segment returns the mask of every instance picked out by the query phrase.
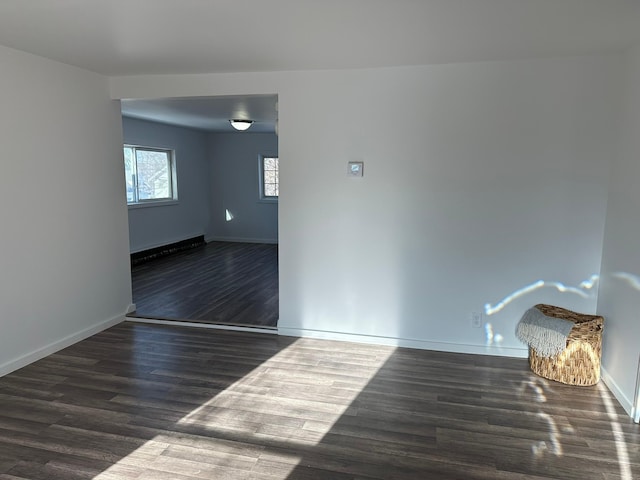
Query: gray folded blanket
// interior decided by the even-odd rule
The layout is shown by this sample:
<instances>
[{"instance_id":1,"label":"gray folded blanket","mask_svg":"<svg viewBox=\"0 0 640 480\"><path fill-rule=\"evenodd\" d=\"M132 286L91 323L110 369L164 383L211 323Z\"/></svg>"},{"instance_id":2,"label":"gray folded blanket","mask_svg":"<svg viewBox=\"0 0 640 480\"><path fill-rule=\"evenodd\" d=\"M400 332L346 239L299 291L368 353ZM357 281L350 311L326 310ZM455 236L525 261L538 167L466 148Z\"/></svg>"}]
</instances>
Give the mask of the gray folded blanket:
<instances>
[{"instance_id":1,"label":"gray folded blanket","mask_svg":"<svg viewBox=\"0 0 640 480\"><path fill-rule=\"evenodd\" d=\"M545 357L552 357L559 354L565 349L568 336L575 323L564 319L546 316L534 306L524 313L516 328L516 335L518 339L527 344L534 349L538 355Z\"/></svg>"}]
</instances>

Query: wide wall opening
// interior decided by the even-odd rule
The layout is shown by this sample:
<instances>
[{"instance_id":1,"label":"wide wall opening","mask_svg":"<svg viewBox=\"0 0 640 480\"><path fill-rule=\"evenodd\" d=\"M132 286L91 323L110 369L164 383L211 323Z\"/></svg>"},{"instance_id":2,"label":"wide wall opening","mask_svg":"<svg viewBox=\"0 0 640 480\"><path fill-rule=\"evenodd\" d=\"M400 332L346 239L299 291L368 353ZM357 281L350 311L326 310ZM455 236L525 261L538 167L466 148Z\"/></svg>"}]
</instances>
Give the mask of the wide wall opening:
<instances>
[{"instance_id":1,"label":"wide wall opening","mask_svg":"<svg viewBox=\"0 0 640 480\"><path fill-rule=\"evenodd\" d=\"M126 99L121 101L124 145L123 150L129 221L130 249L132 260L132 296L136 309L132 316L142 318L201 323L273 328L277 326L279 306L278 270L278 219L279 167L277 125L277 94L148 99ZM230 120L243 120L240 125L248 128L238 131Z\"/></svg>"}]
</instances>

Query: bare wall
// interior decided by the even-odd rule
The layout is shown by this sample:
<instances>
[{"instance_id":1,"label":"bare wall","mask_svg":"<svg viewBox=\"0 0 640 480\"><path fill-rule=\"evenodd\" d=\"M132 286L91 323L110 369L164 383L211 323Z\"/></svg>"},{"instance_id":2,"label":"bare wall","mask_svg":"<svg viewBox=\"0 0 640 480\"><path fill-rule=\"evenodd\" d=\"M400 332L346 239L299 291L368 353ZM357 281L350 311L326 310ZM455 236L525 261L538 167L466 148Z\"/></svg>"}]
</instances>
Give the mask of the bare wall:
<instances>
[{"instance_id":1,"label":"bare wall","mask_svg":"<svg viewBox=\"0 0 640 480\"><path fill-rule=\"evenodd\" d=\"M110 99L107 78L102 76L11 49L0 47L0 140L4 155L3 172L0 178L0 216L2 220L0 284L0 303L2 310L0 321L0 374L6 373L122 320L131 301L126 204L122 165L120 103Z\"/></svg>"},{"instance_id":2,"label":"bare wall","mask_svg":"<svg viewBox=\"0 0 640 480\"><path fill-rule=\"evenodd\" d=\"M280 93L282 178L281 217L281 332L325 335L329 332L369 337L380 341L447 350L525 356L526 352L514 335L515 326L525 309L542 301L585 312L595 312L597 289L584 286L599 271L606 206L609 162L614 144L618 58L582 58L470 64L344 72L320 72L300 75L293 90ZM347 178L346 165L349 160L364 160L364 178ZM483 311L485 328L471 329L470 314Z\"/></svg>"},{"instance_id":3,"label":"bare wall","mask_svg":"<svg viewBox=\"0 0 640 480\"><path fill-rule=\"evenodd\" d=\"M623 88L621 88L622 120L620 127L620 143L617 155L613 157L609 194L602 266L602 283L597 310L607 319L604 332L603 361L607 382L630 414L635 393L637 368L640 354L640 191L638 187L640 176L640 47L636 47L625 56L625 72Z\"/></svg>"},{"instance_id":4,"label":"bare wall","mask_svg":"<svg viewBox=\"0 0 640 480\"><path fill-rule=\"evenodd\" d=\"M209 134L209 144L211 195L211 220L208 240L272 243L278 242L278 205L275 201L261 201L259 189L259 155L278 156L278 140L276 134L242 132Z\"/></svg>"}]
</instances>

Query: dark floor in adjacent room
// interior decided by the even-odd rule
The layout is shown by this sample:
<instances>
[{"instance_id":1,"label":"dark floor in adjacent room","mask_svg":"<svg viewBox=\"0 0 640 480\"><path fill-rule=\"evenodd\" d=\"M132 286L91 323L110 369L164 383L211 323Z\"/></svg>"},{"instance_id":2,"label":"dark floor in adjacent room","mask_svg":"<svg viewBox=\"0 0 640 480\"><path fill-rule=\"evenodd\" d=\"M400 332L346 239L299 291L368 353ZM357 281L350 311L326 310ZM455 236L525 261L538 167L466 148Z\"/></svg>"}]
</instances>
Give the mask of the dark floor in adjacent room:
<instances>
[{"instance_id":1,"label":"dark floor in adjacent room","mask_svg":"<svg viewBox=\"0 0 640 480\"><path fill-rule=\"evenodd\" d=\"M526 359L479 356L250 333L125 322L0 379L0 479L15 480L134 479L141 480L252 479L256 480L369 479L390 480L455 479L516 480L569 479L630 480L640 477L640 427L633 423L604 386L573 387L545 380L530 373Z\"/></svg>"},{"instance_id":2,"label":"dark floor in adjacent room","mask_svg":"<svg viewBox=\"0 0 640 480\"><path fill-rule=\"evenodd\" d=\"M211 242L206 245L149 261L132 267L132 279L133 301L136 306L135 316L149 318L195 321L205 323L276 327L278 318L278 246L270 244L233 243L227 242Z\"/></svg>"}]
</instances>

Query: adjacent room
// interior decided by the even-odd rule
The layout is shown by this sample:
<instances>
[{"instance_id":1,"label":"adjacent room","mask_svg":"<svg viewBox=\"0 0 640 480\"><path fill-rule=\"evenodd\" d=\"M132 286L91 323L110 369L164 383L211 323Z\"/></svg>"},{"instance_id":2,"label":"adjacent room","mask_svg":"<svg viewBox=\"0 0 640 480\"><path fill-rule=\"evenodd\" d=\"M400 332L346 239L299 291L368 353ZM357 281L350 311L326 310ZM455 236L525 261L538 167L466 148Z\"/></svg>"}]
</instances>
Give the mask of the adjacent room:
<instances>
[{"instance_id":1,"label":"adjacent room","mask_svg":"<svg viewBox=\"0 0 640 480\"><path fill-rule=\"evenodd\" d=\"M0 141L4 148L0 211L2 226L0 373L0 477L11 479L264 479L565 479L632 480L640 477L640 255L640 3L634 0L468 0L326 1L70 0L65 2L4 0L0 8ZM575 353L569 338L584 326L576 321L555 363L542 359L520 339L520 325L535 305L554 315L569 311L590 325L577 369L593 360L588 383L555 378L554 369ZM222 115L199 115L225 126L220 130L175 119L218 101L227 105ZM233 131L229 120L252 121L246 131ZM158 113L173 109L171 122Z\"/></svg>"},{"instance_id":2,"label":"adjacent room","mask_svg":"<svg viewBox=\"0 0 640 480\"><path fill-rule=\"evenodd\" d=\"M277 95L245 95L198 98L171 98L122 101L123 130L130 244L132 259L132 291L136 310L129 315L141 318L275 328L278 317L277 221L278 195ZM247 130L236 130L230 121L251 119Z\"/></svg>"}]
</instances>

